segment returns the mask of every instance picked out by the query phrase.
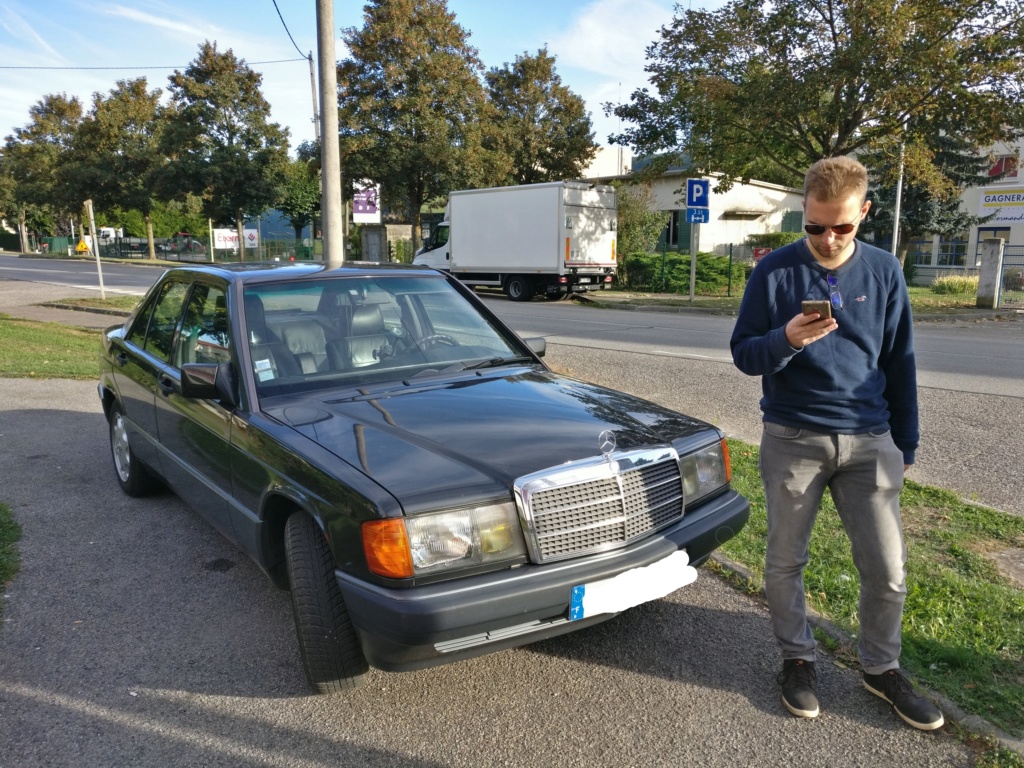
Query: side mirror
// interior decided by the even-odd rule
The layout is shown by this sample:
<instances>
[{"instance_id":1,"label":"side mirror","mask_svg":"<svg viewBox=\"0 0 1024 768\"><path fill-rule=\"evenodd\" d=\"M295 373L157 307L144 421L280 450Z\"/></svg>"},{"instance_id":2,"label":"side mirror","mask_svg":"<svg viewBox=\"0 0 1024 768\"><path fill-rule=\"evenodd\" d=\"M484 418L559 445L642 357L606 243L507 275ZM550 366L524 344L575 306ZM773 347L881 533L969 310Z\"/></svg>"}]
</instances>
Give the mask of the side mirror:
<instances>
[{"instance_id":1,"label":"side mirror","mask_svg":"<svg viewBox=\"0 0 1024 768\"><path fill-rule=\"evenodd\" d=\"M189 363L182 366L181 373L181 390L184 397L192 399L204 399L219 400L223 406L231 410L238 406L237 381L233 365L225 361L225 363Z\"/></svg>"},{"instance_id":2,"label":"side mirror","mask_svg":"<svg viewBox=\"0 0 1024 768\"><path fill-rule=\"evenodd\" d=\"M546 352L546 339L543 337L532 337L524 339L524 341L530 349L532 351L539 357L544 357Z\"/></svg>"}]
</instances>

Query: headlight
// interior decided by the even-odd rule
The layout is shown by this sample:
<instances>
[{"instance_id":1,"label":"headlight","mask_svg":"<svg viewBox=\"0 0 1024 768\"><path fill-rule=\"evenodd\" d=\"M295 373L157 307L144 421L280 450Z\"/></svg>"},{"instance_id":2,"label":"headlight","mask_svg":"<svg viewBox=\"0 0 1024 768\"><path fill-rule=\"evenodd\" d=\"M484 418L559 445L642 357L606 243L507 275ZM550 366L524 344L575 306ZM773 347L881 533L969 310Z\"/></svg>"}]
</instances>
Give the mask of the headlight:
<instances>
[{"instance_id":1,"label":"headlight","mask_svg":"<svg viewBox=\"0 0 1024 768\"><path fill-rule=\"evenodd\" d=\"M730 460L725 439L718 443L681 457L680 462L683 479L685 499L688 504L701 498L729 483L731 478Z\"/></svg>"},{"instance_id":2,"label":"headlight","mask_svg":"<svg viewBox=\"0 0 1024 768\"><path fill-rule=\"evenodd\" d=\"M363 542L369 568L373 573L392 578L406 578L525 557L525 546L514 504L507 503L436 514L365 522L362 527Z\"/></svg>"}]
</instances>

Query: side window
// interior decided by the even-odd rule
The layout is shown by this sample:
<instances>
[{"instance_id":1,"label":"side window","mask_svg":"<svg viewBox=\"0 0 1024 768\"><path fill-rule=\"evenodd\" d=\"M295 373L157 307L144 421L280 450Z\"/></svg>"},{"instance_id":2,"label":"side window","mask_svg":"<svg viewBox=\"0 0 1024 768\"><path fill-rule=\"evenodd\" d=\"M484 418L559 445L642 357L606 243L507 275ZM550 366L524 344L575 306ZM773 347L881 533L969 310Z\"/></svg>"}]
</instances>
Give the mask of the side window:
<instances>
[{"instance_id":1,"label":"side window","mask_svg":"<svg viewBox=\"0 0 1024 768\"><path fill-rule=\"evenodd\" d=\"M126 341L141 349L144 348L146 335L155 303L159 300L161 293L151 299L137 314L132 327L128 335Z\"/></svg>"},{"instance_id":2,"label":"side window","mask_svg":"<svg viewBox=\"0 0 1024 768\"><path fill-rule=\"evenodd\" d=\"M200 283L195 285L185 311L181 332L175 358L175 365L179 367L187 363L221 363L230 361L228 316L225 292L221 288Z\"/></svg>"},{"instance_id":3,"label":"side window","mask_svg":"<svg viewBox=\"0 0 1024 768\"><path fill-rule=\"evenodd\" d=\"M169 283L162 293L154 309L144 349L151 354L167 362L171 360L175 332L178 324L189 285L188 283Z\"/></svg>"}]
</instances>

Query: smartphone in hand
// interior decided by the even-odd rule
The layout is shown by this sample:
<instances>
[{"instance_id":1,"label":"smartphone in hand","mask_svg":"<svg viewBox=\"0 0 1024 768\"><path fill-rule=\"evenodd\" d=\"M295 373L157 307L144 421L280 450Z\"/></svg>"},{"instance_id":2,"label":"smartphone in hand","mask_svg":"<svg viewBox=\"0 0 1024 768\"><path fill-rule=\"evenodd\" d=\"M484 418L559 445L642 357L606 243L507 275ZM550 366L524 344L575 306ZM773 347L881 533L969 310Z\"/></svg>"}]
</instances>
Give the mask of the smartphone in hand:
<instances>
[{"instance_id":1,"label":"smartphone in hand","mask_svg":"<svg viewBox=\"0 0 1024 768\"><path fill-rule=\"evenodd\" d=\"M820 319L831 319L832 315L830 302L826 300L810 300L801 302L802 312L805 315L816 313L820 315Z\"/></svg>"}]
</instances>

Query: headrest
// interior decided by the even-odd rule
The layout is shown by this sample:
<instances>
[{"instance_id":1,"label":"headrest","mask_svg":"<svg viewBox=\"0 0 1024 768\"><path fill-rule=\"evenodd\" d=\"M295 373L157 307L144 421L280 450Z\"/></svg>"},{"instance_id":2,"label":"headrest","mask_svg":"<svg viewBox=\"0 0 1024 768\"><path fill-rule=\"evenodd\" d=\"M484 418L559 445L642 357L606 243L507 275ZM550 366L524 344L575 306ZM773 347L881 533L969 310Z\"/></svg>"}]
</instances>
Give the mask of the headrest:
<instances>
[{"instance_id":1,"label":"headrest","mask_svg":"<svg viewBox=\"0 0 1024 768\"><path fill-rule=\"evenodd\" d=\"M364 304L355 309L351 322L351 336L358 336L373 335L384 333L385 329L383 319L379 305L375 304Z\"/></svg>"},{"instance_id":2,"label":"headrest","mask_svg":"<svg viewBox=\"0 0 1024 768\"><path fill-rule=\"evenodd\" d=\"M266 324L264 306L260 296L253 294L246 294L244 297L244 305L247 325L252 343L264 343L268 341L267 336Z\"/></svg>"},{"instance_id":3,"label":"headrest","mask_svg":"<svg viewBox=\"0 0 1024 768\"><path fill-rule=\"evenodd\" d=\"M294 354L307 354L321 355L326 353L326 342L323 328L315 322L302 322L300 323L291 323L284 326L281 331L282 338L290 351Z\"/></svg>"}]
</instances>

